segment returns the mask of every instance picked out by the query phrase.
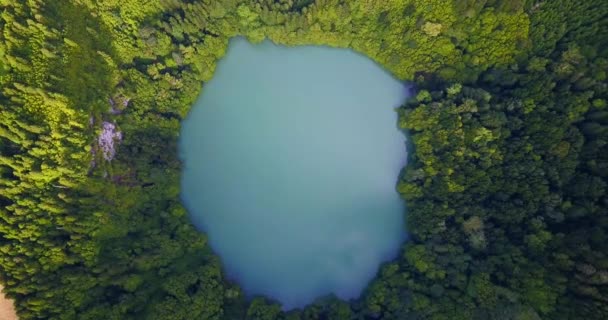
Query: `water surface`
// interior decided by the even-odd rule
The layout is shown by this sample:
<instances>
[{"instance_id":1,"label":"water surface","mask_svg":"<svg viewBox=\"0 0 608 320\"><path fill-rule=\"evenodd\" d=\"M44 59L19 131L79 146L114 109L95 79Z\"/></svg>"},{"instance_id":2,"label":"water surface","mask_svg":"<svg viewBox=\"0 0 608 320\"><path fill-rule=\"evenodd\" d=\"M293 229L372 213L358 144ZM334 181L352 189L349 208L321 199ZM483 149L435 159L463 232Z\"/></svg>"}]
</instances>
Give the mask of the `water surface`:
<instances>
[{"instance_id":1,"label":"water surface","mask_svg":"<svg viewBox=\"0 0 608 320\"><path fill-rule=\"evenodd\" d=\"M309 46L290 48L275 45L268 41L253 46L241 37L231 40L226 56L219 62L213 79L205 85L200 97L183 123L180 145L180 155L184 162L182 181L182 197L194 224L208 234L210 245L221 257L228 277L238 282L248 295L262 294L281 301L286 309L302 306L325 294L333 293L344 299L357 297L376 273L381 262L393 258L405 236L403 222L404 204L395 190L396 178L406 159L405 138L396 126L397 116L394 109L406 99L406 87L369 59L350 50Z\"/></svg>"}]
</instances>

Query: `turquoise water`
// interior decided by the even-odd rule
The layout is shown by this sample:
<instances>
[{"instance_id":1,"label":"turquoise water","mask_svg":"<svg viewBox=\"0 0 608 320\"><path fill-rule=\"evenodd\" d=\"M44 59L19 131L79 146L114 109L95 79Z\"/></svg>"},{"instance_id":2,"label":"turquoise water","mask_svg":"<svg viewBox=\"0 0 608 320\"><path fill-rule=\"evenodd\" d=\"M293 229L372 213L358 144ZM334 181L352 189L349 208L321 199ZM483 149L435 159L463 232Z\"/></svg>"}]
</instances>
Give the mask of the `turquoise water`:
<instances>
[{"instance_id":1,"label":"turquoise water","mask_svg":"<svg viewBox=\"0 0 608 320\"><path fill-rule=\"evenodd\" d=\"M307 305L317 297L332 293L344 299L356 298L375 275L381 262L394 258L404 238L404 204L395 190L397 177L406 160L405 137L397 128L397 114L393 109L405 101L407 91L405 86L367 58L350 50L308 46L289 48L275 45L268 41L253 46L241 37L231 40L226 56L219 62L213 79L205 85L201 95L183 124L180 145L180 155L184 163L182 182L182 198L194 224L208 235L211 246L221 256L227 276L239 283L248 295L262 294L282 302L285 309Z\"/></svg>"}]
</instances>

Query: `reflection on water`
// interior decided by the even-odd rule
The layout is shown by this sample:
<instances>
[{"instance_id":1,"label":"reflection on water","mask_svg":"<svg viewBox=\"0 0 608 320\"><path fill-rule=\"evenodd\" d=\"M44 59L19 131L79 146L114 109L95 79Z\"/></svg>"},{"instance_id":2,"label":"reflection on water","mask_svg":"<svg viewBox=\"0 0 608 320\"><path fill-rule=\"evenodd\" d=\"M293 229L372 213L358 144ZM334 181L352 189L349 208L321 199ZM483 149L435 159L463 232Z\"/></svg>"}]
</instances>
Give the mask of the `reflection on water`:
<instances>
[{"instance_id":1,"label":"reflection on water","mask_svg":"<svg viewBox=\"0 0 608 320\"><path fill-rule=\"evenodd\" d=\"M180 151L184 164L181 195L193 222L208 235L211 246L221 256L228 276L238 282L248 294L263 294L279 300L287 309L304 305L325 294L334 293L343 298L356 298L375 274L380 263L393 257L405 236L403 222L404 204L395 190L397 176L406 159L405 138L396 127L397 116L394 109L404 101L408 90L372 61L349 50L321 47L286 48L267 42L253 46L241 37L231 41L227 55L219 62L214 78L205 85L202 94L183 124Z\"/></svg>"}]
</instances>

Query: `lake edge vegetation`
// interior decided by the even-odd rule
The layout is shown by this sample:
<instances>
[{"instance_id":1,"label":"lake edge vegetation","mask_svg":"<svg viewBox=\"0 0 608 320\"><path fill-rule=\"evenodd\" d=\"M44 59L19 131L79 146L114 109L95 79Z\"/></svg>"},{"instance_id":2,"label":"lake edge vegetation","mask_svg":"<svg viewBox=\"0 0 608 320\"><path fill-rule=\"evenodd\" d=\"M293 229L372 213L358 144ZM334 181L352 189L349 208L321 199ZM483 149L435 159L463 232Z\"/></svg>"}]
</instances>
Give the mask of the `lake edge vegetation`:
<instances>
[{"instance_id":1,"label":"lake edge vegetation","mask_svg":"<svg viewBox=\"0 0 608 320\"><path fill-rule=\"evenodd\" d=\"M586 319L608 318L608 122L606 73L608 69L608 3L597 0L530 1L526 0L424 0L420 1L260 0L249 1L111 0L0 0L0 278L21 319ZM369 56L399 78L416 83L416 95L399 109L400 125L408 134L413 148L412 159L399 178L396 190L407 200L407 229L411 236L396 259L383 265L360 299L345 302L332 296L320 298L302 310L282 311L279 304L264 297L245 298L238 285L225 279L219 258L209 249L205 236L193 228L179 199L180 163L176 152L180 121L185 117L233 36L244 36L254 43L267 38L282 45L325 45L350 48Z\"/></svg>"}]
</instances>

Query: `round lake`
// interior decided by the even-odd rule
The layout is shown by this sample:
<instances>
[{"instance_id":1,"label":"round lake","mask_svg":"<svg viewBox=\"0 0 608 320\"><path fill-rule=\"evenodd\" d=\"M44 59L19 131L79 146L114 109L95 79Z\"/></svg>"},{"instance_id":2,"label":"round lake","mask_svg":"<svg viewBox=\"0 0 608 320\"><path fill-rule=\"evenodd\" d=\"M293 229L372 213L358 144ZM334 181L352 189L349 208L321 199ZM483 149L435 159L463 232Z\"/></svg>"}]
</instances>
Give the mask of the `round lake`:
<instances>
[{"instance_id":1,"label":"round lake","mask_svg":"<svg viewBox=\"0 0 608 320\"><path fill-rule=\"evenodd\" d=\"M405 206L395 189L398 175L406 160L405 137L397 128L397 115L394 109L406 100L407 87L369 59L350 50L308 46L288 48L267 41L254 45L241 38L231 39L227 54L219 62L213 79L205 85L201 95L183 124L180 141L180 156L184 163L182 178L182 198L194 224L208 235L211 247L220 255L227 275L241 285L247 295L262 294L277 300L287 309L304 306L318 297L332 293L343 299L356 298L376 273L381 262L394 258L405 236L404 219Z\"/></svg>"}]
</instances>

